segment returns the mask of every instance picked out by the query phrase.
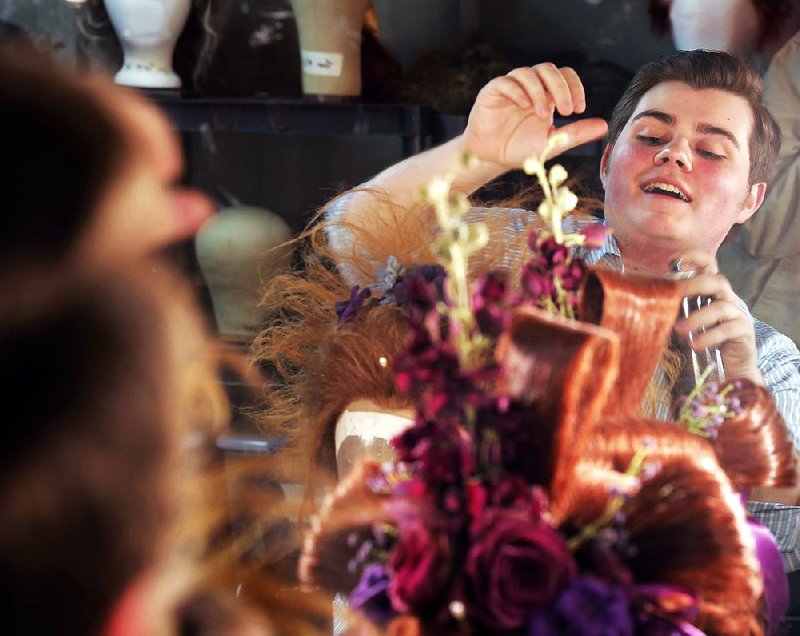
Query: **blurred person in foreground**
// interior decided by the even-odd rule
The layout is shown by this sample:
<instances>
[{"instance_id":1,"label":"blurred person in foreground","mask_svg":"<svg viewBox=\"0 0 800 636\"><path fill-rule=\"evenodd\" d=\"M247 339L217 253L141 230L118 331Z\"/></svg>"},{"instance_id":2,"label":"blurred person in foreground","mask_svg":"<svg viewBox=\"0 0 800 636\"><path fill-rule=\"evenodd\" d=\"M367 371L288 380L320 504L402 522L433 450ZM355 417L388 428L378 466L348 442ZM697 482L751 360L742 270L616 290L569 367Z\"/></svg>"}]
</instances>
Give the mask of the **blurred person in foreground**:
<instances>
[{"instance_id":1,"label":"blurred person in foreground","mask_svg":"<svg viewBox=\"0 0 800 636\"><path fill-rule=\"evenodd\" d=\"M0 235L0 331L5 399L10 406L3 454L0 502L4 514L0 540L0 575L4 633L126 636L296 633L307 617L265 567L239 558L249 545L230 545L226 476L208 450L228 420L228 407L217 378L220 350L206 331L191 285L151 253L192 235L212 212L211 201L199 192L175 184L183 167L178 140L163 115L142 97L99 76L82 77L57 68L31 51L7 48L0 53L0 110L2 117L3 208ZM251 516L264 523L279 515L274 499L250 497ZM232 592L248 582L238 599Z\"/></svg>"}]
</instances>

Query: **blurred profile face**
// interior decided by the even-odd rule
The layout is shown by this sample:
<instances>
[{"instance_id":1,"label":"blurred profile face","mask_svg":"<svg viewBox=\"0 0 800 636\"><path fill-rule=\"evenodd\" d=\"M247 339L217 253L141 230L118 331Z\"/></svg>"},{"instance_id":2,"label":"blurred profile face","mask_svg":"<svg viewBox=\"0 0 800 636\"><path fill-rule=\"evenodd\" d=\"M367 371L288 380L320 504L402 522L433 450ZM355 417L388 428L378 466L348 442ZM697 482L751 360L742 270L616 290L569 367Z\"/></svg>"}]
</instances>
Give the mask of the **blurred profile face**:
<instances>
[{"instance_id":1,"label":"blurred profile face","mask_svg":"<svg viewBox=\"0 0 800 636\"><path fill-rule=\"evenodd\" d=\"M183 171L183 161L177 136L166 119L156 107L134 93L102 81L93 83L90 87L120 123L127 138L130 154L121 171L109 186L98 207L94 222L87 232L81 252L91 260L102 260L146 253L193 236L202 224L213 212L211 201L200 192L174 184Z\"/></svg>"},{"instance_id":2,"label":"blurred profile face","mask_svg":"<svg viewBox=\"0 0 800 636\"><path fill-rule=\"evenodd\" d=\"M673 39L676 48L680 50L707 49L720 50L746 58L754 52L758 40L760 27L758 13L750 0L671 0L669 4Z\"/></svg>"},{"instance_id":3,"label":"blurred profile face","mask_svg":"<svg viewBox=\"0 0 800 636\"><path fill-rule=\"evenodd\" d=\"M605 190L606 217L623 250L648 250L679 253L688 250L700 250L713 255L732 226L745 221L759 206L763 198L765 183L749 185L749 138L752 126L752 113L745 98L717 89L695 89L682 82L668 81L657 85L644 94L613 147L607 147L601 162L601 177Z\"/></svg>"}]
</instances>

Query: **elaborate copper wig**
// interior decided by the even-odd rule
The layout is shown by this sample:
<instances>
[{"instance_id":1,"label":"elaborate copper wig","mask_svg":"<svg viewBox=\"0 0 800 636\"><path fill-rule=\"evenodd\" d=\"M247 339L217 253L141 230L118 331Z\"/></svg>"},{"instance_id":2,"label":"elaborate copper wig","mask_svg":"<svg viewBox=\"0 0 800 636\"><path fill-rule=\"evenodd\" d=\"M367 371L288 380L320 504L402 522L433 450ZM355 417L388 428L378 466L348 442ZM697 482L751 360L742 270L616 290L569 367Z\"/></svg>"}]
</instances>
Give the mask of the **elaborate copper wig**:
<instances>
[{"instance_id":1,"label":"elaborate copper wig","mask_svg":"<svg viewBox=\"0 0 800 636\"><path fill-rule=\"evenodd\" d=\"M690 591L698 600L698 615L692 622L707 633L721 635L762 634L761 605L762 582L742 504L716 455L729 464L735 475L766 475L763 465L773 466L770 479L788 469L789 455L778 453L768 460L768 444L737 450L719 440L716 450L710 441L692 434L676 424L644 420L628 412L602 417L604 402L615 400L618 337L606 329L557 320L536 311L523 310L515 315L512 325L498 348L498 357L508 365L500 389L529 405L535 440L530 446L529 462L541 470L526 476L529 482L544 485L549 490L553 520L565 536L574 536L605 513L621 491L629 491L621 511L625 514L624 528L635 551L628 555L626 565L638 585L669 585ZM365 463L337 488L313 523L301 561L301 576L306 583L334 592L353 587L360 573L347 569L354 537L367 534L372 523L391 518L391 509L383 506L383 495L368 487L369 478L381 473L377 463ZM638 452L646 449L645 468L636 476L625 475ZM577 561L590 558L583 546L576 549ZM772 399L756 390L752 400ZM752 427L754 431L766 429L764 424ZM595 387L598 394L586 401Z\"/></svg>"},{"instance_id":2,"label":"elaborate copper wig","mask_svg":"<svg viewBox=\"0 0 800 636\"><path fill-rule=\"evenodd\" d=\"M263 292L262 305L267 309L266 326L253 342L252 360L263 369L269 379L264 390L264 404L256 414L266 431L288 435L292 441L286 452L297 454L296 473L289 476L317 487L335 472L333 435L335 422L348 403L364 397L390 409L410 407L409 397L396 393L390 363L405 348L409 322L406 313L395 305L381 305L359 315L357 319L339 328L334 305L350 296L352 286L374 283L377 270L392 256L405 266L436 262L428 245L419 238L435 234L435 221L431 210L401 210L376 194L376 200L394 215L391 223L379 221L386 216L377 214L372 229L357 228L321 211L318 220L298 239L302 261L301 271L274 277ZM485 219L493 240L469 263L476 276L502 264L516 272L529 254L526 231L510 231L503 214L489 214ZM335 199L329 207L347 203ZM389 364L379 364L383 357Z\"/></svg>"}]
</instances>

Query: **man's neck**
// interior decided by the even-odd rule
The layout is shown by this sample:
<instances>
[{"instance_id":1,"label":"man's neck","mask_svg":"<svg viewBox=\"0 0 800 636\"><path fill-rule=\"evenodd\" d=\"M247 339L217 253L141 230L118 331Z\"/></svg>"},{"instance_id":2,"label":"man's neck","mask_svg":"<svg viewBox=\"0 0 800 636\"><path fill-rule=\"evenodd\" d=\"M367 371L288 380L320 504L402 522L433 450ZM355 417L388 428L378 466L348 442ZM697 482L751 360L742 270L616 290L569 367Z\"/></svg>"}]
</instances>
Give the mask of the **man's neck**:
<instances>
[{"instance_id":1,"label":"man's neck","mask_svg":"<svg viewBox=\"0 0 800 636\"><path fill-rule=\"evenodd\" d=\"M671 264L680 254L673 249L662 250L649 244L648 249L632 249L627 245L618 245L625 273L654 277L665 277L672 272Z\"/></svg>"}]
</instances>

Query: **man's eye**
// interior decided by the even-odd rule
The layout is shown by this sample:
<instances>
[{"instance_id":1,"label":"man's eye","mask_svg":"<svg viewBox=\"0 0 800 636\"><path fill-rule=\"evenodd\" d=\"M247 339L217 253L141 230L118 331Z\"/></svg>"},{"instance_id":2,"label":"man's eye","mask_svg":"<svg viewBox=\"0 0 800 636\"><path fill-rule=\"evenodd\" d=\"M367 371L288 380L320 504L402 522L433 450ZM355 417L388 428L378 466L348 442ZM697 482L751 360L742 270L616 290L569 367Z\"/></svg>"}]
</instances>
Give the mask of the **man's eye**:
<instances>
[{"instance_id":1,"label":"man's eye","mask_svg":"<svg viewBox=\"0 0 800 636\"><path fill-rule=\"evenodd\" d=\"M702 157L714 160L720 160L724 158L724 155L718 154L708 150L702 149L698 149L696 153Z\"/></svg>"},{"instance_id":2,"label":"man's eye","mask_svg":"<svg viewBox=\"0 0 800 636\"><path fill-rule=\"evenodd\" d=\"M649 145L654 145L652 146L661 145L665 141L658 137L649 136L645 135L637 135L637 139Z\"/></svg>"}]
</instances>

